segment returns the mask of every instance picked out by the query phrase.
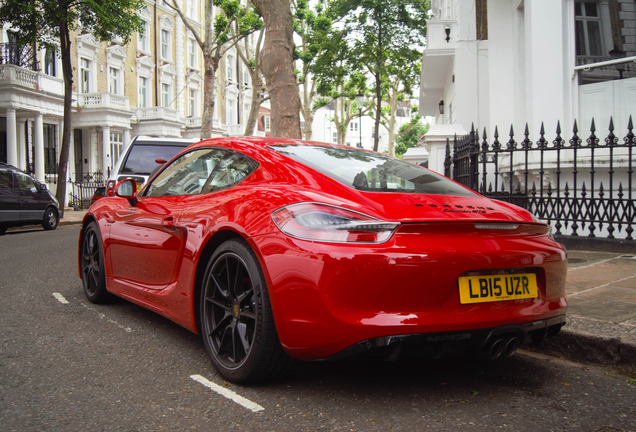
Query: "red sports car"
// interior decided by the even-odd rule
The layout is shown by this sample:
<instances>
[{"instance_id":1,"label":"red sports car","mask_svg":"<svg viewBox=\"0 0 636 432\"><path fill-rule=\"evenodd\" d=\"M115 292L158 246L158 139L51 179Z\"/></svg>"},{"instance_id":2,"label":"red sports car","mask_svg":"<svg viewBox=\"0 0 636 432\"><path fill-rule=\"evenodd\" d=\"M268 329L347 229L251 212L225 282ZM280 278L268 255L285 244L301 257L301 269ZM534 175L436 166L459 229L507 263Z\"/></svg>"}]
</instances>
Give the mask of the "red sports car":
<instances>
[{"instance_id":1,"label":"red sports car","mask_svg":"<svg viewBox=\"0 0 636 432\"><path fill-rule=\"evenodd\" d=\"M86 214L79 240L79 271L87 298L94 303L104 302L113 294L148 308L201 335L219 375L233 382L252 382L277 378L286 372L294 359L335 359L364 354L388 360L408 355L438 357L476 353L493 359L512 355L520 344L556 335L565 321L566 250L551 237L549 227L520 207L484 197L436 173L389 156L350 147L275 138L224 138L202 141L180 152L137 192L135 181L129 178L116 184L116 197L97 201Z\"/></svg>"}]
</instances>

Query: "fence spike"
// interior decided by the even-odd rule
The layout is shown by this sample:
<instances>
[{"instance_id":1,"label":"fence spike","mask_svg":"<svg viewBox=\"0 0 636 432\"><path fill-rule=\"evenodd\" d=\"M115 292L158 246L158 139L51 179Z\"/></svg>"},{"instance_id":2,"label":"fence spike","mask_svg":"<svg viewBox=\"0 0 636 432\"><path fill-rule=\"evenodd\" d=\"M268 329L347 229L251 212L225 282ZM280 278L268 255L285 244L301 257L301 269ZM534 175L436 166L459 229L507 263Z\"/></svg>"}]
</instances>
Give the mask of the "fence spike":
<instances>
[{"instance_id":1,"label":"fence spike","mask_svg":"<svg viewBox=\"0 0 636 432\"><path fill-rule=\"evenodd\" d=\"M566 198L569 196L569 187L568 182L566 182L565 187L565 189L564 194Z\"/></svg>"},{"instance_id":2,"label":"fence spike","mask_svg":"<svg viewBox=\"0 0 636 432\"><path fill-rule=\"evenodd\" d=\"M632 116L631 114L629 117L628 124L627 128L631 131L633 129Z\"/></svg>"},{"instance_id":3,"label":"fence spike","mask_svg":"<svg viewBox=\"0 0 636 432\"><path fill-rule=\"evenodd\" d=\"M513 125L511 123L509 136L512 138L514 135Z\"/></svg>"},{"instance_id":4,"label":"fence spike","mask_svg":"<svg viewBox=\"0 0 636 432\"><path fill-rule=\"evenodd\" d=\"M578 133L578 128L577 121L575 118L574 122L573 131L575 135Z\"/></svg>"},{"instance_id":5,"label":"fence spike","mask_svg":"<svg viewBox=\"0 0 636 432\"><path fill-rule=\"evenodd\" d=\"M557 123L556 133L559 134L561 134L560 120L558 120ZM543 128L543 121L542 123L542 130Z\"/></svg>"},{"instance_id":6,"label":"fence spike","mask_svg":"<svg viewBox=\"0 0 636 432\"><path fill-rule=\"evenodd\" d=\"M497 139L499 137L498 128L499 127L495 126L495 130L494 135L495 139Z\"/></svg>"},{"instance_id":7,"label":"fence spike","mask_svg":"<svg viewBox=\"0 0 636 432\"><path fill-rule=\"evenodd\" d=\"M615 131L614 130L613 120L613 116L610 116L609 128L607 129L611 132Z\"/></svg>"},{"instance_id":8,"label":"fence spike","mask_svg":"<svg viewBox=\"0 0 636 432\"><path fill-rule=\"evenodd\" d=\"M524 134L527 137L529 134L528 123L526 122Z\"/></svg>"},{"instance_id":9,"label":"fence spike","mask_svg":"<svg viewBox=\"0 0 636 432\"><path fill-rule=\"evenodd\" d=\"M595 125L595 121L592 117L590 130L593 134L596 130Z\"/></svg>"},{"instance_id":10,"label":"fence spike","mask_svg":"<svg viewBox=\"0 0 636 432\"><path fill-rule=\"evenodd\" d=\"M474 123L474 121L471 125L471 131L469 132L473 133L475 132Z\"/></svg>"},{"instance_id":11,"label":"fence spike","mask_svg":"<svg viewBox=\"0 0 636 432\"><path fill-rule=\"evenodd\" d=\"M623 195L624 197L623 190L622 182L619 183L618 194L618 198L622 200Z\"/></svg>"}]
</instances>

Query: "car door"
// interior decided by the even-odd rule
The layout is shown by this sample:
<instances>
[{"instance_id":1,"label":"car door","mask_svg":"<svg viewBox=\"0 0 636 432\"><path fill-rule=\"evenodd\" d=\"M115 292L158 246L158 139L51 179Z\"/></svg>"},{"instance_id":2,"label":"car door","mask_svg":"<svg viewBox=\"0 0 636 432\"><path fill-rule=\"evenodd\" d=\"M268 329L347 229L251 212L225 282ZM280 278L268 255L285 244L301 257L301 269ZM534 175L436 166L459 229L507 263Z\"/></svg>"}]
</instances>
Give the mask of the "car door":
<instances>
[{"instance_id":1,"label":"car door","mask_svg":"<svg viewBox=\"0 0 636 432\"><path fill-rule=\"evenodd\" d=\"M15 172L19 190L20 212L20 220L23 222L28 222L30 221L39 222L43 220L44 212L49 202L49 198L48 194L43 194L41 190L36 183L33 178L23 173Z\"/></svg>"},{"instance_id":2,"label":"car door","mask_svg":"<svg viewBox=\"0 0 636 432\"><path fill-rule=\"evenodd\" d=\"M6 169L0 169L0 223L18 222L20 219L20 201L19 194L12 170Z\"/></svg>"},{"instance_id":3,"label":"car door","mask_svg":"<svg viewBox=\"0 0 636 432\"><path fill-rule=\"evenodd\" d=\"M223 153L219 150L205 149L187 153L174 161L157 176L134 205L122 204L112 214L113 219L110 228L108 248L113 277L128 281L150 289L161 289L176 281L187 234L187 230L179 225L180 214L187 206L194 205L190 196L200 194L202 189ZM112 198L120 200L125 203L124 198Z\"/></svg>"}]
</instances>

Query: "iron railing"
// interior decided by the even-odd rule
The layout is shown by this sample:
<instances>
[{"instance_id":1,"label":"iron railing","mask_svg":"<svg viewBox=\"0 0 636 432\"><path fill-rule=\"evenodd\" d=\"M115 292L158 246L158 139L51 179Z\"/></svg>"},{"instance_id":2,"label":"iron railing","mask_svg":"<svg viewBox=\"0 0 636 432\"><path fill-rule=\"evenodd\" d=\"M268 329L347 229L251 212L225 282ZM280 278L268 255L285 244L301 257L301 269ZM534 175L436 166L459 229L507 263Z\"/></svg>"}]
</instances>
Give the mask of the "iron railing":
<instances>
[{"instance_id":1,"label":"iron railing","mask_svg":"<svg viewBox=\"0 0 636 432\"><path fill-rule=\"evenodd\" d=\"M632 241L636 215L635 188L633 181L634 150L636 145L631 115L628 124L628 132L622 140L614 134L613 120L610 118L609 133L603 141L596 135L596 127L592 119L589 138L585 139L579 136L578 126L575 121L571 138L567 140L561 134L560 124L557 124L556 137L551 141L545 137L545 131L542 123L539 139L535 142L530 140L527 124L522 142L515 141L511 126L508 142L500 142L497 128L495 128L494 141L489 145L485 128L481 141L473 127L468 135L454 139L452 154L450 144L447 140L445 175L486 196L519 205L553 226L556 235L596 237Z\"/></svg>"},{"instance_id":2,"label":"iron railing","mask_svg":"<svg viewBox=\"0 0 636 432\"><path fill-rule=\"evenodd\" d=\"M102 171L98 171L93 173L87 173L76 175L76 182L71 179L68 180L69 188L68 194L69 198L69 205L77 210L88 209L90 206L90 201L98 187L104 186L104 177Z\"/></svg>"},{"instance_id":3,"label":"iron railing","mask_svg":"<svg viewBox=\"0 0 636 432\"><path fill-rule=\"evenodd\" d=\"M34 70L38 70L38 63L35 49L31 46L22 46L14 42L7 42L3 43L0 43L0 64L12 64L19 67Z\"/></svg>"}]
</instances>

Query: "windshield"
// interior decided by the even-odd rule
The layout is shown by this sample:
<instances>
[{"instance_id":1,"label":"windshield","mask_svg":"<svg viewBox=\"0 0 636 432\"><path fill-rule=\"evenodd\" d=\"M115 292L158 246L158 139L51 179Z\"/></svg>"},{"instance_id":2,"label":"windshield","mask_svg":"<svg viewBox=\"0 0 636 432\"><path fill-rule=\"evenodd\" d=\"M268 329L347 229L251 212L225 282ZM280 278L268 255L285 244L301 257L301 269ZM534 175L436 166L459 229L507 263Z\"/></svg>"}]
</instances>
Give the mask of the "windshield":
<instances>
[{"instance_id":1,"label":"windshield","mask_svg":"<svg viewBox=\"0 0 636 432\"><path fill-rule=\"evenodd\" d=\"M473 192L432 171L383 154L362 150L314 145L272 145L271 148L345 185L361 191L380 192L395 192L461 196L477 196Z\"/></svg>"},{"instance_id":2,"label":"windshield","mask_svg":"<svg viewBox=\"0 0 636 432\"><path fill-rule=\"evenodd\" d=\"M181 146L159 145L153 145L133 144L133 147L131 148L124 165L120 172L131 174L149 174L159 165L154 161L160 158L166 161L170 160L175 155L186 147L186 145Z\"/></svg>"}]
</instances>

